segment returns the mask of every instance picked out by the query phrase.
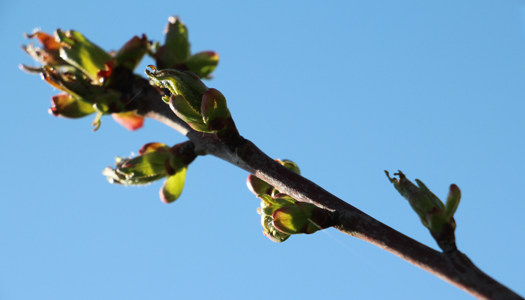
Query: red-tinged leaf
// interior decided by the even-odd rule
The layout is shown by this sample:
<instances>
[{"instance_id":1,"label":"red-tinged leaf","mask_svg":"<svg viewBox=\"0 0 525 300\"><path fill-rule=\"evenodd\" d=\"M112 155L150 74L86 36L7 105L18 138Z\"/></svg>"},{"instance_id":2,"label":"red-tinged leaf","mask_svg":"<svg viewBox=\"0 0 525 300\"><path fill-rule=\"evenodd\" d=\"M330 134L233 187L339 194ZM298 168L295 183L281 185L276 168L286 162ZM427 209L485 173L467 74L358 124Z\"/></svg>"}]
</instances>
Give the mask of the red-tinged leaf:
<instances>
[{"instance_id":1,"label":"red-tinged leaf","mask_svg":"<svg viewBox=\"0 0 525 300\"><path fill-rule=\"evenodd\" d=\"M130 40L117 52L115 56L117 65L120 66L122 65L130 70L134 70L148 50L149 46L149 41L144 33L141 38L135 36Z\"/></svg>"},{"instance_id":2,"label":"red-tinged leaf","mask_svg":"<svg viewBox=\"0 0 525 300\"><path fill-rule=\"evenodd\" d=\"M112 116L117 123L118 123L127 129L131 131L137 130L138 129L142 127L144 122L144 117L137 115L136 115L134 111L129 111L131 112L119 113L113 113Z\"/></svg>"},{"instance_id":3,"label":"red-tinged leaf","mask_svg":"<svg viewBox=\"0 0 525 300\"><path fill-rule=\"evenodd\" d=\"M169 152L170 151L170 147L162 143L157 142L153 142L151 143L150 143L143 145L139 151L138 150L139 155L143 155L147 153L153 152L161 150L161 151L165 151Z\"/></svg>"}]
</instances>

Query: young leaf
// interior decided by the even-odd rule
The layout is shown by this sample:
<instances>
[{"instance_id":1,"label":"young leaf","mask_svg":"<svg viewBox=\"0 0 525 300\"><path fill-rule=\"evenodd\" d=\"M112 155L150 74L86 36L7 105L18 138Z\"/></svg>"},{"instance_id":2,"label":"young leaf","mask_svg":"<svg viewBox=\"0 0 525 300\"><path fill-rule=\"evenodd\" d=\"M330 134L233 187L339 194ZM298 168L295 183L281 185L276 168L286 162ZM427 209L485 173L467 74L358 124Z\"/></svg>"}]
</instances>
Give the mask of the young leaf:
<instances>
[{"instance_id":1,"label":"young leaf","mask_svg":"<svg viewBox=\"0 0 525 300\"><path fill-rule=\"evenodd\" d=\"M97 74L99 71L105 69L105 63L111 60L112 58L108 53L88 40L78 31L71 30L64 32L57 29L56 34L57 38L62 42L68 45L60 49L61 57L69 63L79 69L92 80L96 82L98 81Z\"/></svg>"},{"instance_id":2,"label":"young leaf","mask_svg":"<svg viewBox=\"0 0 525 300\"><path fill-rule=\"evenodd\" d=\"M63 117L68 118L80 118L96 112L92 105L83 101L79 100L68 94L60 94L52 97L52 106L49 110L49 113L55 116Z\"/></svg>"},{"instance_id":3,"label":"young leaf","mask_svg":"<svg viewBox=\"0 0 525 300\"><path fill-rule=\"evenodd\" d=\"M183 168L177 171L177 173L168 177L160 191L160 195L161 201L167 204L171 203L178 199L182 192L184 186L186 173L187 168Z\"/></svg>"},{"instance_id":4,"label":"young leaf","mask_svg":"<svg viewBox=\"0 0 525 300\"><path fill-rule=\"evenodd\" d=\"M189 57L185 62L190 71L194 72L202 78L209 78L209 76L214 70L218 64L219 59L219 55L215 52L211 51L204 51L195 54Z\"/></svg>"},{"instance_id":5,"label":"young leaf","mask_svg":"<svg viewBox=\"0 0 525 300\"><path fill-rule=\"evenodd\" d=\"M448 220L452 219L461 199L461 192L457 185L453 184L450 187L449 193L447 199L445 209L445 214Z\"/></svg>"}]
</instances>

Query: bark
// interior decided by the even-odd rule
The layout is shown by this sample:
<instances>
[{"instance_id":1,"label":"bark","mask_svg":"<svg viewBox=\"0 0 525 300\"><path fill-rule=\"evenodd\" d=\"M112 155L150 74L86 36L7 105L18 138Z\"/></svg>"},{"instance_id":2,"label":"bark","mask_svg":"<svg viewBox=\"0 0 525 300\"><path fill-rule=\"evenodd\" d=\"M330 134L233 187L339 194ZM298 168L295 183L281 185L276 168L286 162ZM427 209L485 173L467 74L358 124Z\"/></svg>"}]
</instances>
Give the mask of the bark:
<instances>
[{"instance_id":1,"label":"bark","mask_svg":"<svg viewBox=\"0 0 525 300\"><path fill-rule=\"evenodd\" d=\"M287 169L269 157L251 142L241 137L233 142L225 144L216 135L193 131L185 122L178 118L162 100L158 90L150 85L148 81L138 76L122 76L123 80L117 84L119 90L125 93L132 100L128 105L129 110L135 110L140 114L161 122L188 137L195 147L195 152L199 155L213 155L249 172L299 201L311 203L317 206L330 211L334 217L334 227L340 231L375 245L454 285L480 299L523 299L522 297L490 277L474 265L469 258L458 250L447 253L442 253L432 249L408 237L371 217L356 208L333 195L309 180Z\"/></svg>"}]
</instances>

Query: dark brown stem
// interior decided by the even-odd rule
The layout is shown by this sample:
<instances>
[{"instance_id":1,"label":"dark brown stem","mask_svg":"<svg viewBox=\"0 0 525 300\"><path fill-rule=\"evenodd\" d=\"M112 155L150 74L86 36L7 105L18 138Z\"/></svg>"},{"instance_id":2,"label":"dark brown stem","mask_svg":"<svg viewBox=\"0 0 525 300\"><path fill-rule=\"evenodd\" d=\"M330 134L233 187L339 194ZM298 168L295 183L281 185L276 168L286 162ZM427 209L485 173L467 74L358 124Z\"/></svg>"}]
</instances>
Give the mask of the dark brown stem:
<instances>
[{"instance_id":1,"label":"dark brown stem","mask_svg":"<svg viewBox=\"0 0 525 300\"><path fill-rule=\"evenodd\" d=\"M459 251L455 251L445 254L432 249L410 238L378 221L323 189L314 183L282 166L266 155L251 142L241 137L236 141L236 145L225 145L216 135L197 132L193 130L175 115L161 99L157 90L147 84L145 80L138 77L128 86L128 92L136 96L135 103L129 108L136 109L141 114L159 121L187 136L195 146L195 153L202 155L211 154L247 171L275 187L282 192L287 194L300 201L312 203L331 212L335 215L335 228L344 233L361 239L377 246L429 272L480 299L523 299L519 295L493 279L475 266L468 257Z\"/></svg>"}]
</instances>

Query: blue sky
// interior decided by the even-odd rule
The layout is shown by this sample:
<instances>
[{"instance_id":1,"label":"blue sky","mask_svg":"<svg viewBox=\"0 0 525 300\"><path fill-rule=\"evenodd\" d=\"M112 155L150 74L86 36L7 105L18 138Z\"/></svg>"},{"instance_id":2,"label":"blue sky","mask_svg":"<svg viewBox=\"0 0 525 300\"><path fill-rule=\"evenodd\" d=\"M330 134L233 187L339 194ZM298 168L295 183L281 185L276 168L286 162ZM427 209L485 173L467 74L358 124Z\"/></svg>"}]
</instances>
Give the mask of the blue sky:
<instances>
[{"instance_id":1,"label":"blue sky","mask_svg":"<svg viewBox=\"0 0 525 300\"><path fill-rule=\"evenodd\" d=\"M160 183L138 188L110 185L100 172L118 156L135 154L143 144L156 141L172 145L186 140L182 135L154 121L146 119L145 128L131 133L106 116L98 133L91 132L91 117L74 121L49 116L50 97L58 93L38 78L18 71L18 63L33 64L18 46L28 43L22 35L38 27L50 33L58 28L79 30L105 50L117 49L134 35L146 34L150 40L163 40L163 30L169 16L178 14L189 29L192 51L215 50L221 61L208 86L219 89L226 97L239 131L272 157L292 159L300 165L303 175L380 221L433 248L438 247L405 200L398 195L382 171L402 171L411 179L419 178L438 196L445 199L450 183L457 183L464 196L456 214L458 247L483 270L520 294L525 296L524 215L525 117L525 1L206 1L129 1L120 3L98 0L83 4L66 1L1 1L0 6L1 69L0 80L4 92L1 125L3 167L0 218L0 299L270 299L329 299L337 297L360 299L472 299L466 293L380 249L332 229L310 235L295 236L278 245L264 238L256 210L259 202L244 186L247 173L213 157L199 157L188 169L185 189L179 201L166 206L158 198ZM140 74L151 60L145 60L136 70Z\"/></svg>"}]
</instances>

